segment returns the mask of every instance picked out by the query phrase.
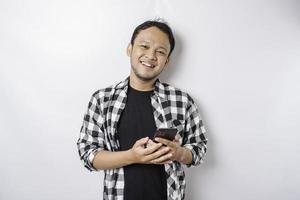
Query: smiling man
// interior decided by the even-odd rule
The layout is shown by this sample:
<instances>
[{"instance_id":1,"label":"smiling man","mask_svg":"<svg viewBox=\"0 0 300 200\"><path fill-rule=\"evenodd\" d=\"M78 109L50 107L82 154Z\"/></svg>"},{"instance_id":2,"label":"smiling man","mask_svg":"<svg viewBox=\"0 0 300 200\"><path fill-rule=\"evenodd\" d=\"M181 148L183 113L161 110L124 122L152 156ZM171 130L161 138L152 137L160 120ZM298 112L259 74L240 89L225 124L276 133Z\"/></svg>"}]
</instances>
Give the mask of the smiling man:
<instances>
[{"instance_id":1,"label":"smiling man","mask_svg":"<svg viewBox=\"0 0 300 200\"><path fill-rule=\"evenodd\" d=\"M186 93L165 83L161 83L158 78L159 74L164 70L168 63L175 44L172 31L166 23L158 21L147 21L135 28L126 54L130 57L131 69L129 77L115 85L96 91L91 98L83 122L77 144L80 157L86 167L91 171L104 170L105 174L103 199L112 200L120 199L131 200L173 200L184 199L185 193L185 177L182 165L191 166L201 164L207 148L207 141L203 124L196 105L191 97ZM173 141L160 138L153 138L155 131L159 128L177 128L177 135Z\"/></svg>"}]
</instances>

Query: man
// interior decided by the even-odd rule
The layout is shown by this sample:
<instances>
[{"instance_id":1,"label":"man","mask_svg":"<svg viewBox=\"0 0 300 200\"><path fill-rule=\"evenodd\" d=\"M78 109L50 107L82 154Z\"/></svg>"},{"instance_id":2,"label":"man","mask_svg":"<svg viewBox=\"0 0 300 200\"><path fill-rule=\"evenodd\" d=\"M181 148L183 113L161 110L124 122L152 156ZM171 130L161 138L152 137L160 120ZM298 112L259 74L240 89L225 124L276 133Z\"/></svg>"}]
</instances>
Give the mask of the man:
<instances>
[{"instance_id":1,"label":"man","mask_svg":"<svg viewBox=\"0 0 300 200\"><path fill-rule=\"evenodd\" d=\"M167 24L159 21L147 21L136 27L126 53L130 57L131 69L130 76L118 84L96 91L90 100L77 143L80 157L88 169L92 171L105 170L103 198L111 200L119 199L134 200L148 200L184 199L185 193L185 177L182 165L192 166L200 164L206 152L207 140L205 136L205 130L196 105L191 97L186 93L165 83L161 83L157 77L167 65L175 45L172 31ZM172 128L177 128L178 133L173 141L160 138L152 138L157 128Z\"/></svg>"}]
</instances>

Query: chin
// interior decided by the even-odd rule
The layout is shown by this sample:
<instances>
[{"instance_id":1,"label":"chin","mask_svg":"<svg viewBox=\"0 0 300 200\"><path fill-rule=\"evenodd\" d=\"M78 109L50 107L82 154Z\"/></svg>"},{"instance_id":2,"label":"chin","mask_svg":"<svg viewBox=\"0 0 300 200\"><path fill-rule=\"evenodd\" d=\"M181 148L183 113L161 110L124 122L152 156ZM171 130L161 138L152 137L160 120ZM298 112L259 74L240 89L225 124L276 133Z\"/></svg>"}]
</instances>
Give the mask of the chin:
<instances>
[{"instance_id":1,"label":"chin","mask_svg":"<svg viewBox=\"0 0 300 200\"><path fill-rule=\"evenodd\" d=\"M150 81L156 78L158 76L145 76L137 74L135 75L141 80L146 81Z\"/></svg>"},{"instance_id":2,"label":"chin","mask_svg":"<svg viewBox=\"0 0 300 200\"><path fill-rule=\"evenodd\" d=\"M143 70L132 67L132 70L135 76L139 79L143 81L150 81L154 79L156 79L156 78L158 75L152 72L153 73L144 71Z\"/></svg>"}]
</instances>

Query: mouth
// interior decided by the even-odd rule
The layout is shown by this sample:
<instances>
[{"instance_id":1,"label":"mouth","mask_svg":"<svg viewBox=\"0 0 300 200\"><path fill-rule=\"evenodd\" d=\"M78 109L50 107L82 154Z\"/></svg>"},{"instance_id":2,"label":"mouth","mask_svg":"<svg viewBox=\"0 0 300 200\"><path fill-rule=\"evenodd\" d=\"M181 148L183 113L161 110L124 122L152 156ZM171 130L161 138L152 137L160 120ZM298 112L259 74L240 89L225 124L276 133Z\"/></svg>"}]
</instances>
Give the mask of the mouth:
<instances>
[{"instance_id":1,"label":"mouth","mask_svg":"<svg viewBox=\"0 0 300 200\"><path fill-rule=\"evenodd\" d=\"M141 64L149 68L154 68L155 66L155 65L142 61L140 61Z\"/></svg>"}]
</instances>

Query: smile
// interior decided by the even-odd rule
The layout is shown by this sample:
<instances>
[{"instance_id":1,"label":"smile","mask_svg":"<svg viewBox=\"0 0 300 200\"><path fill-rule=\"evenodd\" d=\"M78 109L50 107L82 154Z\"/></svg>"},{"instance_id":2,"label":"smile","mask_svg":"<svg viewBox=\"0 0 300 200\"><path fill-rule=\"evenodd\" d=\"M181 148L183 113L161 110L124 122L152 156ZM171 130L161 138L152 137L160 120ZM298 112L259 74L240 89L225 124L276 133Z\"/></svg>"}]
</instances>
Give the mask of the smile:
<instances>
[{"instance_id":1,"label":"smile","mask_svg":"<svg viewBox=\"0 0 300 200\"><path fill-rule=\"evenodd\" d=\"M154 68L155 66L151 64L141 61L141 64L147 67Z\"/></svg>"}]
</instances>

